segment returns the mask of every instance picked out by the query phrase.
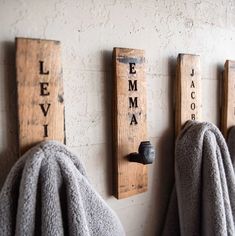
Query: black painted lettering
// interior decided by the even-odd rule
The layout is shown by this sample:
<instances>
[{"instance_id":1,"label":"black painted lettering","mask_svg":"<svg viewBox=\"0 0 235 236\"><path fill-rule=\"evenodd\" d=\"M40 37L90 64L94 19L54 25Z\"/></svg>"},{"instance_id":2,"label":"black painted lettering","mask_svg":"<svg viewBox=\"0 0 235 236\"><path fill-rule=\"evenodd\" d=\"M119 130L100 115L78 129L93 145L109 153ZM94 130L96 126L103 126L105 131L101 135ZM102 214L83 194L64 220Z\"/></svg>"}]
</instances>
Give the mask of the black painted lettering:
<instances>
[{"instance_id":1,"label":"black painted lettering","mask_svg":"<svg viewBox=\"0 0 235 236\"><path fill-rule=\"evenodd\" d=\"M49 73L49 71L44 72L46 71L44 71L44 66L43 68L44 61L39 61L40 67L40 74L44 75L48 75Z\"/></svg>"},{"instance_id":2,"label":"black painted lettering","mask_svg":"<svg viewBox=\"0 0 235 236\"><path fill-rule=\"evenodd\" d=\"M44 124L46 125L43 125L44 129L44 137L48 137L48 124Z\"/></svg>"},{"instance_id":3,"label":"black painted lettering","mask_svg":"<svg viewBox=\"0 0 235 236\"><path fill-rule=\"evenodd\" d=\"M134 99L131 97L129 97L129 108L135 107L136 109L138 107L137 98L136 96Z\"/></svg>"},{"instance_id":4,"label":"black painted lettering","mask_svg":"<svg viewBox=\"0 0 235 236\"><path fill-rule=\"evenodd\" d=\"M190 75L193 76L194 76L195 73L193 68L192 71Z\"/></svg>"},{"instance_id":5,"label":"black painted lettering","mask_svg":"<svg viewBox=\"0 0 235 236\"><path fill-rule=\"evenodd\" d=\"M195 110L196 106L195 103L192 103L190 107L191 107L191 110Z\"/></svg>"},{"instance_id":6,"label":"black painted lettering","mask_svg":"<svg viewBox=\"0 0 235 236\"><path fill-rule=\"evenodd\" d=\"M135 115L133 113L131 120L130 125L134 125L132 124L137 125L138 123Z\"/></svg>"},{"instance_id":7,"label":"black painted lettering","mask_svg":"<svg viewBox=\"0 0 235 236\"><path fill-rule=\"evenodd\" d=\"M192 81L190 88L195 88L194 81Z\"/></svg>"},{"instance_id":8,"label":"black painted lettering","mask_svg":"<svg viewBox=\"0 0 235 236\"><path fill-rule=\"evenodd\" d=\"M46 96L50 95L50 94L47 89L47 88L49 85L49 83L47 82L40 82L40 96Z\"/></svg>"},{"instance_id":9,"label":"black painted lettering","mask_svg":"<svg viewBox=\"0 0 235 236\"><path fill-rule=\"evenodd\" d=\"M137 80L131 81L133 80L129 80L129 91L137 91Z\"/></svg>"},{"instance_id":10,"label":"black painted lettering","mask_svg":"<svg viewBox=\"0 0 235 236\"><path fill-rule=\"evenodd\" d=\"M191 92L191 98L194 99L195 99L195 92Z\"/></svg>"},{"instance_id":11,"label":"black painted lettering","mask_svg":"<svg viewBox=\"0 0 235 236\"><path fill-rule=\"evenodd\" d=\"M39 104L43 113L44 117L45 115L46 117L49 110L51 104L49 104L51 103L47 104L47 108L44 107L45 104Z\"/></svg>"},{"instance_id":12,"label":"black painted lettering","mask_svg":"<svg viewBox=\"0 0 235 236\"><path fill-rule=\"evenodd\" d=\"M136 74L135 65L135 63L129 63L129 70L130 68L129 73L132 74Z\"/></svg>"},{"instance_id":13,"label":"black painted lettering","mask_svg":"<svg viewBox=\"0 0 235 236\"><path fill-rule=\"evenodd\" d=\"M196 118L195 119L195 114L191 114L191 120L195 120Z\"/></svg>"}]
</instances>

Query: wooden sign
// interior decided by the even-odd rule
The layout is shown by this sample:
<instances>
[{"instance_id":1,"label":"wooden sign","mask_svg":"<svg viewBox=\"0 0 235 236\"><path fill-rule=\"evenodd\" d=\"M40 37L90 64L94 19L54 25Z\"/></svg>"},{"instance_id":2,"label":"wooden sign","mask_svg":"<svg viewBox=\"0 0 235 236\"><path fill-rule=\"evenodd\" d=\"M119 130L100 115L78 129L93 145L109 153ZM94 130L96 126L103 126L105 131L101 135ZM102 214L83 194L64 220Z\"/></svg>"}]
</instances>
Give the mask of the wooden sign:
<instances>
[{"instance_id":1,"label":"wooden sign","mask_svg":"<svg viewBox=\"0 0 235 236\"><path fill-rule=\"evenodd\" d=\"M176 137L186 121L191 120L196 120L200 121L201 119L202 108L201 97L201 78L200 57L197 55L179 54L177 64L176 87L176 126L175 124L176 130Z\"/></svg>"},{"instance_id":2,"label":"wooden sign","mask_svg":"<svg viewBox=\"0 0 235 236\"><path fill-rule=\"evenodd\" d=\"M223 134L226 139L227 135L230 128L235 125L235 61L226 60L223 77L223 87L222 103L221 124L221 129Z\"/></svg>"},{"instance_id":3,"label":"wooden sign","mask_svg":"<svg viewBox=\"0 0 235 236\"><path fill-rule=\"evenodd\" d=\"M147 125L146 114L147 110L146 105L146 92L145 69L145 54L143 50L120 48L114 48L113 56L115 72L114 113L114 121L113 125L115 138L114 139L115 161L115 196L120 199L134 195L142 192L147 191L147 167L142 164L131 162L128 161L128 155L133 152L138 152L138 148L141 142L142 141L146 141L147 137Z\"/></svg>"},{"instance_id":4,"label":"wooden sign","mask_svg":"<svg viewBox=\"0 0 235 236\"><path fill-rule=\"evenodd\" d=\"M43 140L57 140L64 143L64 108L63 91L62 78L61 55L60 41L20 38L16 38L16 68L17 82L18 104L19 134L19 139L20 153L22 154L34 145Z\"/></svg>"}]
</instances>

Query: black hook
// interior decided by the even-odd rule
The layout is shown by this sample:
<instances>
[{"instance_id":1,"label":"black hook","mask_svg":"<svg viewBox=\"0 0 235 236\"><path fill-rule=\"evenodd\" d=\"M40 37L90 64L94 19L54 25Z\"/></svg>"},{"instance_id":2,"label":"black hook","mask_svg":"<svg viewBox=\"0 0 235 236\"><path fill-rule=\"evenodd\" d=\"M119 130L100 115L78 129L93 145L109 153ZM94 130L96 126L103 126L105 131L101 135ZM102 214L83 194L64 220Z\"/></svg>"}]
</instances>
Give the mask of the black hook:
<instances>
[{"instance_id":1,"label":"black hook","mask_svg":"<svg viewBox=\"0 0 235 236\"><path fill-rule=\"evenodd\" d=\"M144 141L142 142L141 142L138 149L138 154L137 152L131 153L128 155L130 163L131 162L136 162L141 163L145 165L148 164L152 164L155 158L155 151L153 145L151 145L150 141Z\"/></svg>"}]
</instances>

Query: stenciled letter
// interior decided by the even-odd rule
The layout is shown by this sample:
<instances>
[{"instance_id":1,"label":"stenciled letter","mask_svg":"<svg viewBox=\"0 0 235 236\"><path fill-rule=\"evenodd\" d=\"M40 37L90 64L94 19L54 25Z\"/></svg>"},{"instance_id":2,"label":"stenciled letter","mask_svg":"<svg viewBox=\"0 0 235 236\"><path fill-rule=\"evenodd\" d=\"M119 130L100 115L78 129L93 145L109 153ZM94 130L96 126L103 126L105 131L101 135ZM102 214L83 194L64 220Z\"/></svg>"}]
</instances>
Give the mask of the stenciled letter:
<instances>
[{"instance_id":1,"label":"stenciled letter","mask_svg":"<svg viewBox=\"0 0 235 236\"><path fill-rule=\"evenodd\" d=\"M49 83L47 82L40 82L40 96L47 96L51 94L47 91L47 87L49 86Z\"/></svg>"},{"instance_id":2,"label":"stenciled letter","mask_svg":"<svg viewBox=\"0 0 235 236\"><path fill-rule=\"evenodd\" d=\"M130 125L132 125L134 122L134 125L137 125L138 123L136 118L134 114L132 116Z\"/></svg>"},{"instance_id":3,"label":"stenciled letter","mask_svg":"<svg viewBox=\"0 0 235 236\"><path fill-rule=\"evenodd\" d=\"M138 107L137 98L136 96L134 99L134 101L132 97L129 97L129 108L135 107L136 109Z\"/></svg>"},{"instance_id":4,"label":"stenciled letter","mask_svg":"<svg viewBox=\"0 0 235 236\"><path fill-rule=\"evenodd\" d=\"M129 80L129 91L137 91L137 80L134 80L132 83L132 80Z\"/></svg>"},{"instance_id":5,"label":"stenciled letter","mask_svg":"<svg viewBox=\"0 0 235 236\"><path fill-rule=\"evenodd\" d=\"M129 72L131 74L136 74L135 65L136 64L132 62L132 64L130 61L129 66L130 66L129 69L130 69Z\"/></svg>"},{"instance_id":6,"label":"stenciled letter","mask_svg":"<svg viewBox=\"0 0 235 236\"><path fill-rule=\"evenodd\" d=\"M195 103L192 103L190 107L191 107L191 110L195 110L196 106Z\"/></svg>"},{"instance_id":7,"label":"stenciled letter","mask_svg":"<svg viewBox=\"0 0 235 236\"><path fill-rule=\"evenodd\" d=\"M195 91L191 92L191 98L194 99L195 99L195 92L193 92Z\"/></svg>"},{"instance_id":8,"label":"stenciled letter","mask_svg":"<svg viewBox=\"0 0 235 236\"><path fill-rule=\"evenodd\" d=\"M43 125L44 129L44 137L48 137L48 124L44 124L46 125Z\"/></svg>"},{"instance_id":9,"label":"stenciled letter","mask_svg":"<svg viewBox=\"0 0 235 236\"><path fill-rule=\"evenodd\" d=\"M46 104L39 104L43 113L44 117L45 115L46 117L49 110L51 104L49 104L51 103L47 104L47 108L45 109L44 105Z\"/></svg>"},{"instance_id":10,"label":"stenciled letter","mask_svg":"<svg viewBox=\"0 0 235 236\"><path fill-rule=\"evenodd\" d=\"M190 88L195 88L194 81L192 81Z\"/></svg>"},{"instance_id":11,"label":"stenciled letter","mask_svg":"<svg viewBox=\"0 0 235 236\"><path fill-rule=\"evenodd\" d=\"M44 61L39 61L40 67L40 74L44 75L48 75L49 73L49 71L45 72L44 71L43 65Z\"/></svg>"}]
</instances>

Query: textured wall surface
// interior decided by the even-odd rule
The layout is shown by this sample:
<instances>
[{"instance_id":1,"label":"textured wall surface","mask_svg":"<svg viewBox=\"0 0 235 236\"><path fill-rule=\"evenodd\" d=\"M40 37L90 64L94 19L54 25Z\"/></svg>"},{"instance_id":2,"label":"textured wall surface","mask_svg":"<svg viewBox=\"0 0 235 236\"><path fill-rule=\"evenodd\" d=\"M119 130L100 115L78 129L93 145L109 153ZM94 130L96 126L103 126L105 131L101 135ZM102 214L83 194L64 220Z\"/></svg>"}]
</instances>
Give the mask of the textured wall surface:
<instances>
[{"instance_id":1,"label":"textured wall surface","mask_svg":"<svg viewBox=\"0 0 235 236\"><path fill-rule=\"evenodd\" d=\"M179 53L193 53L201 55L202 77L203 120L211 121L219 125L219 82L225 59L235 59L235 2L231 0L121 0L32 0L0 0L0 186L2 186L7 174L17 157L17 129L15 75L15 60L14 37L29 37L61 40L63 49L63 61L65 100L65 110L67 145L73 149L80 157L95 188L118 214L124 226L128 236L144 236L159 235L165 215L167 203L172 185L173 157L173 116L174 112L173 99L173 88L176 58ZM148 110L148 127L150 139L157 149L157 160L149 169L149 188L148 192L122 200L118 200L111 196L112 187L111 122L112 74L111 53L113 47L125 47L145 49L147 62Z\"/></svg>"}]
</instances>

